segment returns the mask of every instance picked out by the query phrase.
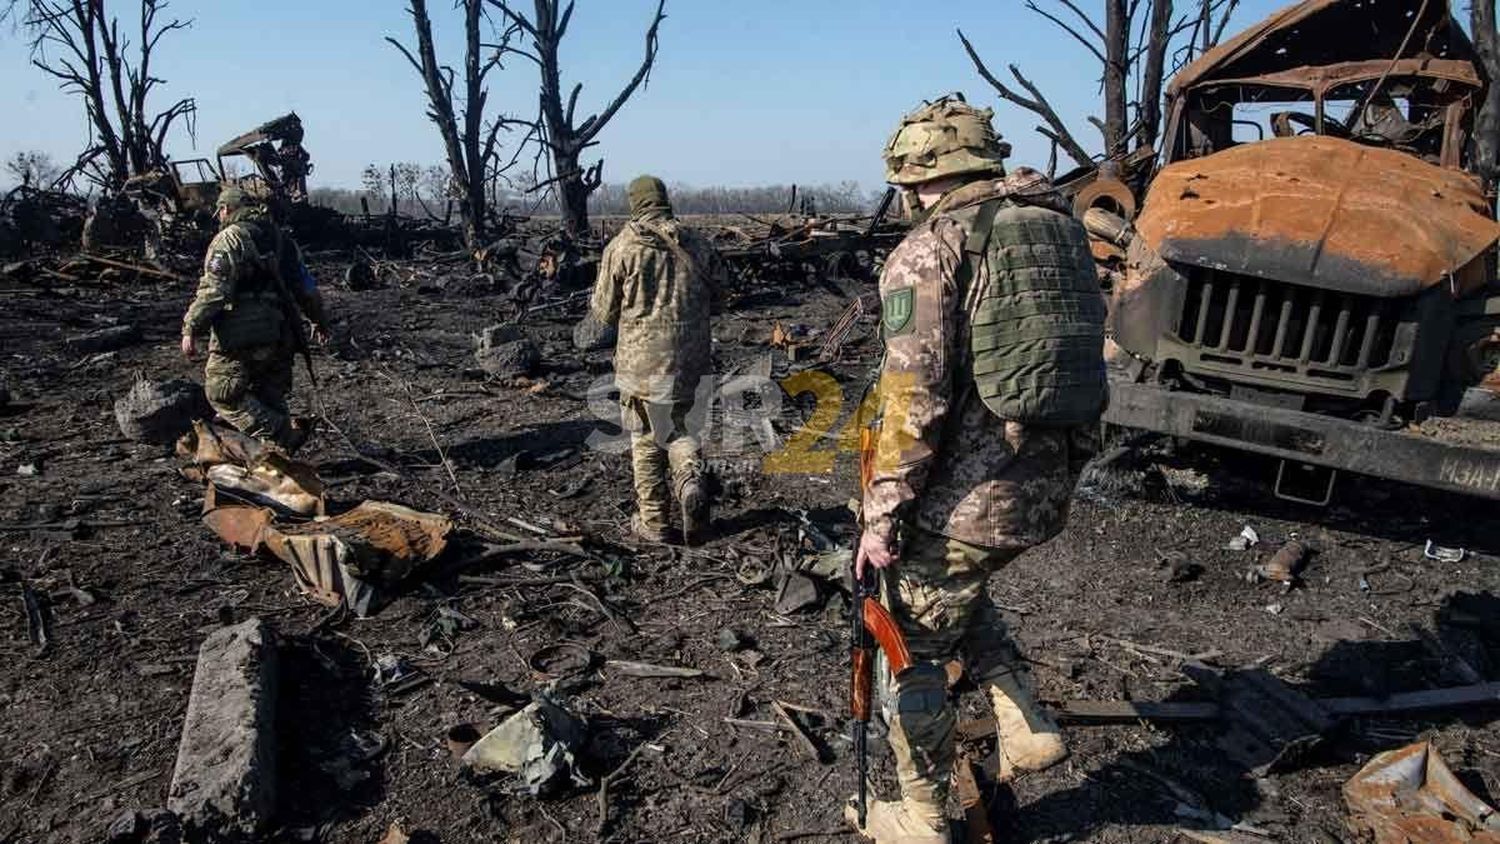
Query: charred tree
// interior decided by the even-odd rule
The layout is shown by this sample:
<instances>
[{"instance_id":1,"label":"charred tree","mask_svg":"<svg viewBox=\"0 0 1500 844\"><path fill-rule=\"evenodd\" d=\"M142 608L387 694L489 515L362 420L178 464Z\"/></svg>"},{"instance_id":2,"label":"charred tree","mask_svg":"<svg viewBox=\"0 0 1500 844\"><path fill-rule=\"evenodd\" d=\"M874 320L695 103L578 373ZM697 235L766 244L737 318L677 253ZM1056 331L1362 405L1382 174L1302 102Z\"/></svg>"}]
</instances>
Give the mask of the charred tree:
<instances>
[{"instance_id":1,"label":"charred tree","mask_svg":"<svg viewBox=\"0 0 1500 844\"><path fill-rule=\"evenodd\" d=\"M1476 50L1489 78L1489 88L1475 125L1475 164L1492 191L1500 177L1500 34L1497 30L1496 7L1494 0L1476 0L1471 5L1471 27Z\"/></svg>"},{"instance_id":2,"label":"charred tree","mask_svg":"<svg viewBox=\"0 0 1500 844\"><path fill-rule=\"evenodd\" d=\"M585 151L596 144L599 133L642 85L647 83L657 55L659 26L665 18L665 0L660 0L645 35L645 55L634 75L604 109L577 122L577 107L583 84L575 84L564 98L560 58L560 50L574 11L574 3L557 0L533 0L533 10L529 16L511 7L515 4L501 0L488 0L502 11L506 18L529 37L531 49L507 48L533 62L539 70L539 137L551 166L551 177L539 181L531 190L551 189L558 202L567 234L575 238L588 234L588 198L602 183L602 158L585 168L582 162Z\"/></svg>"},{"instance_id":3,"label":"charred tree","mask_svg":"<svg viewBox=\"0 0 1500 844\"><path fill-rule=\"evenodd\" d=\"M1153 147L1159 138L1162 116L1162 101L1169 56L1177 60L1173 71L1219 42L1240 0L1194 0L1189 10L1176 16L1173 0L1103 0L1102 24L1072 0L1051 0L1052 5L1038 5L1046 0L1027 0L1026 8L1050 21L1091 53L1100 62L1104 119L1089 115L1088 120L1101 132L1104 159L1119 159L1139 147ZM977 71L1002 98L1039 116L1044 123L1035 129L1053 143L1054 157L1059 149L1081 167L1092 167L1096 159L1071 131L1038 86L1013 65L1008 68L1024 94L994 76L961 30L958 37Z\"/></svg>"},{"instance_id":4,"label":"charred tree","mask_svg":"<svg viewBox=\"0 0 1500 844\"><path fill-rule=\"evenodd\" d=\"M460 105L456 101L454 71L440 62L434 41L432 21L425 0L410 0L409 9L417 41L415 53L393 37L385 39L403 54L422 79L428 102L428 116L437 127L443 142L453 192L458 200L465 244L471 254L487 246L488 184L504 169L498 165L499 132L526 123L498 116L486 123L484 114L488 99L487 78L500 65L516 28L508 28L500 34L498 43L484 43L483 34L489 23L485 0L462 0L457 4L464 14L464 73Z\"/></svg>"},{"instance_id":5,"label":"charred tree","mask_svg":"<svg viewBox=\"0 0 1500 844\"><path fill-rule=\"evenodd\" d=\"M17 15L29 35L32 64L60 81L62 88L82 98L91 133L88 147L62 176L65 181L81 173L109 192L117 191L129 178L164 167L167 161L162 145L178 118L187 120L190 133L197 106L192 98L181 98L162 111L152 111L152 92L165 81L153 74L152 62L159 44L168 33L189 27L192 22L160 17L169 4L163 0L140 0L133 28L122 30L121 20L108 10L106 0L11 0L6 15Z\"/></svg>"}]
</instances>

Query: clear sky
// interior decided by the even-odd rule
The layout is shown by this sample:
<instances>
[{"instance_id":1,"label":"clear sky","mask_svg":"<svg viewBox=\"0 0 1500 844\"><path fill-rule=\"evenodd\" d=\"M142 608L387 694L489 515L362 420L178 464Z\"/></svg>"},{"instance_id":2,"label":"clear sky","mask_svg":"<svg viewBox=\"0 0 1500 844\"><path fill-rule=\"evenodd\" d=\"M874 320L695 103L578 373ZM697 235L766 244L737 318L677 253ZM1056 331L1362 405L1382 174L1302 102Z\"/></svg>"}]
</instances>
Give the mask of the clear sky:
<instances>
[{"instance_id":1,"label":"clear sky","mask_svg":"<svg viewBox=\"0 0 1500 844\"><path fill-rule=\"evenodd\" d=\"M1047 143L1032 131L1036 118L998 99L973 70L953 31L961 26L997 75L1013 62L1043 88L1086 146L1098 147L1098 134L1084 120L1099 111L1097 59L1016 0L669 0L652 81L613 120L600 137L606 180L617 183L648 170L676 183L735 185L856 181L873 188L881 180L879 150L898 117L925 98L960 89L973 102L996 106L998 127L1015 145L1015 161L1045 165ZM416 75L383 36L412 40L403 0L176 0L168 11L194 20L192 28L166 37L152 68L169 83L157 91L161 107L186 94L198 98L197 146L181 131L170 140L167 152L178 160L211 155L218 143L293 109L303 118L315 167L313 185L356 187L364 164L394 161L439 162L443 153ZM31 65L22 33L0 32L0 157L35 148L70 162L86 138L81 104ZM639 63L653 0L580 0L564 50L564 74L585 84L578 111L586 115L606 104ZM535 110L535 69L519 58L493 79L491 107L529 117ZM459 21L448 0L431 0L443 61L460 65ZM1286 4L1283 0L1244 0L1235 22L1245 25Z\"/></svg>"}]
</instances>

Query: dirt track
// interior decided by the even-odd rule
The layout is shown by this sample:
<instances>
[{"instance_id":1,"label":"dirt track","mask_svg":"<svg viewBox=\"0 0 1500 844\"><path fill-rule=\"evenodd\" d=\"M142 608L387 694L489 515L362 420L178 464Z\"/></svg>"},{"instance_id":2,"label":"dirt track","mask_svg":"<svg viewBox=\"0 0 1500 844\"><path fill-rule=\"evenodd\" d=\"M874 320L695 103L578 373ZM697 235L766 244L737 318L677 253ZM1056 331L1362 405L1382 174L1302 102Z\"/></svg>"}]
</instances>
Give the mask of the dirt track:
<instances>
[{"instance_id":1,"label":"dirt track","mask_svg":"<svg viewBox=\"0 0 1500 844\"><path fill-rule=\"evenodd\" d=\"M0 841L98 841L121 811L164 804L199 642L210 628L257 614L273 621L289 641L282 723L282 841L376 842L394 820L436 842L594 840L601 812L593 787L548 802L513 794L504 779L474 783L460 776L442 741L451 725L492 723L497 710L474 683L531 693L542 685L525 664L538 648L564 640L583 644L599 658L700 667L706 679L635 679L596 669L563 684L557 695L591 722L588 769L597 779L648 745L612 783L605 836L631 841L838 840L840 802L855 783L844 733L846 639L842 600L832 593L824 609L780 617L770 588L743 586L736 575L794 551L797 507L845 537L853 458L843 454L833 474L762 474L758 451L710 452L722 470L721 539L697 551L635 546L621 531L631 508L627 461L587 445L600 424L584 398L603 367L571 351L569 311L547 310L524 321L548 362L538 390L488 383L473 367L471 334L515 310L503 296L437 295L399 287L330 296L340 342L319 361L326 404L355 442L409 468L414 481L376 472L326 431L304 456L317 463L340 505L375 497L442 511L433 490L450 484L405 385L455 467L462 497L497 520L509 516L596 542L609 567L539 556L419 582L370 621L338 620L299 595L282 566L228 552L197 521L202 491L176 476L174 458L120 440L111 408L135 375L200 377L176 350L176 329L188 288L115 286L0 289L0 374L14 398L0 420L0 595ZM1216 454L1154 454L1127 463L1084 490L1066 534L1023 557L991 586L1032 658L1046 698L1145 699L1201 696L1172 659L1120 645L1113 638L1187 653L1220 652L1219 665L1259 664L1320 694L1372 693L1453 683L1407 625L1434 626L1457 592L1500 592L1490 506L1374 482L1343 481L1333 510L1297 508L1268 498L1251 460L1224 467ZM1210 809L1293 841L1344 841L1341 785L1372 752L1430 734L1481 797L1500 796L1500 742L1486 712L1464 721L1360 721L1298 770L1256 782L1225 759L1210 728L1076 727L1070 763L1018 782L1006 817L1018 841L1158 842L1176 840L1178 798L1161 776L1198 793ZM772 320L828 327L845 305L829 289L747 296L715 325L717 372L749 364L763 356ZM1300 588L1248 584L1242 574L1293 532L1319 545ZM787 733L724 721L775 722L774 699L827 711L832 721L815 730L834 762L813 761ZM118 321L143 327L146 341L90 363L64 349L63 338ZM435 681L395 696L372 683L371 660L395 653ZM29 644L20 580L49 596L53 646L41 655ZM850 407L876 349L866 340L836 370ZM445 605L478 624L422 642ZM630 621L612 620L558 573L575 574ZM1423 558L1425 539L1472 551L1457 565ZM716 639L727 626L754 639L750 649L726 653ZM1500 677L1500 650L1465 655L1490 679ZM1162 558L1203 567L1196 580L1172 582ZM1248 523L1263 544L1243 553L1224 547ZM893 792L888 752L875 741L879 790ZM13 526L78 518L84 527L18 531ZM378 736L385 749L363 763L352 748ZM1494 624L1495 599L1468 601ZM461 561L478 546L469 540L442 562Z\"/></svg>"}]
</instances>

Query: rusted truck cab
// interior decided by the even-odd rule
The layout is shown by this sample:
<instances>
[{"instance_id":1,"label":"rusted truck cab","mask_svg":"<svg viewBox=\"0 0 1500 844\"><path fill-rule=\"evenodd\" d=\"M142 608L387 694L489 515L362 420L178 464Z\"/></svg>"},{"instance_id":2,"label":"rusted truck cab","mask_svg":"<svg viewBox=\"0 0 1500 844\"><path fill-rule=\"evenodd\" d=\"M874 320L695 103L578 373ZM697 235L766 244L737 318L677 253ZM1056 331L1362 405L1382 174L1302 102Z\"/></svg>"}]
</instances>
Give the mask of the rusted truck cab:
<instances>
[{"instance_id":1,"label":"rusted truck cab","mask_svg":"<svg viewBox=\"0 0 1500 844\"><path fill-rule=\"evenodd\" d=\"M1265 20L1186 67L1169 86L1162 163L1144 198L1127 256L1125 277L1111 291L1111 363L1116 380L1108 422L1244 449L1279 459L1278 493L1326 503L1339 469L1500 498L1500 443L1500 422L1477 422L1473 428L1433 427L1427 421L1490 411L1484 382L1496 372L1500 315L1494 200L1469 167L1470 134L1487 86L1468 39L1442 3L1307 0ZM1283 489L1288 467L1322 467L1312 494Z\"/></svg>"}]
</instances>

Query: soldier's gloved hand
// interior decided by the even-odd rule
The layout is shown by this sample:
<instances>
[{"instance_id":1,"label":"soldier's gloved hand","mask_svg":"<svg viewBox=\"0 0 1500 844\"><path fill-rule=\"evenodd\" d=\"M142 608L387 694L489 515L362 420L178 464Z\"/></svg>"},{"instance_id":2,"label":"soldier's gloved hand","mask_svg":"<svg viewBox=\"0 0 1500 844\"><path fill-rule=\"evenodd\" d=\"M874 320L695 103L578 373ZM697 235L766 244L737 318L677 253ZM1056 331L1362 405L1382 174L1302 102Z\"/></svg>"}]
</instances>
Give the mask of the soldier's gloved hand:
<instances>
[{"instance_id":1,"label":"soldier's gloved hand","mask_svg":"<svg viewBox=\"0 0 1500 844\"><path fill-rule=\"evenodd\" d=\"M864 575L866 564L872 565L877 569L883 569L892 565L895 560L889 541L873 532L868 530L862 533L859 545L855 557L855 575L858 579Z\"/></svg>"},{"instance_id":2,"label":"soldier's gloved hand","mask_svg":"<svg viewBox=\"0 0 1500 844\"><path fill-rule=\"evenodd\" d=\"M198 350L196 341L194 336L189 334L184 334L181 339L181 350L183 354L187 359L192 360L196 358Z\"/></svg>"},{"instance_id":3,"label":"soldier's gloved hand","mask_svg":"<svg viewBox=\"0 0 1500 844\"><path fill-rule=\"evenodd\" d=\"M327 346L331 339L331 335L329 331L326 327L319 325L312 325L311 338L314 343L320 346Z\"/></svg>"}]
</instances>

